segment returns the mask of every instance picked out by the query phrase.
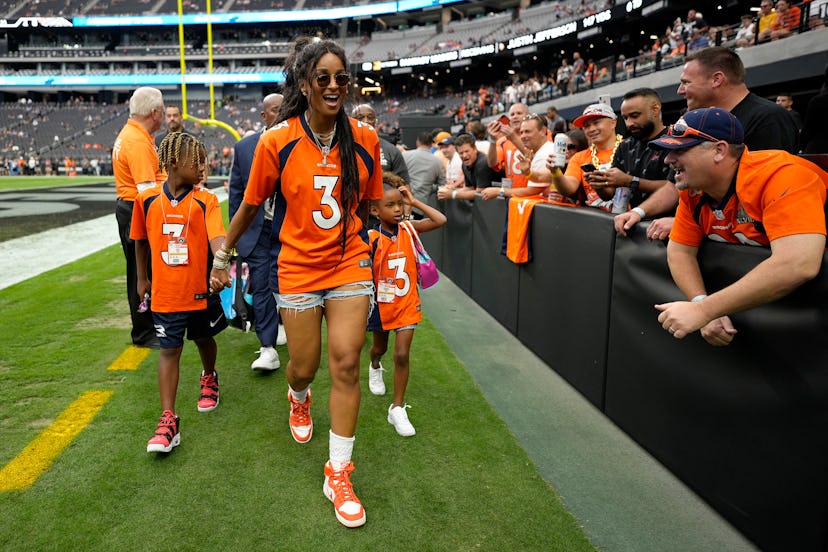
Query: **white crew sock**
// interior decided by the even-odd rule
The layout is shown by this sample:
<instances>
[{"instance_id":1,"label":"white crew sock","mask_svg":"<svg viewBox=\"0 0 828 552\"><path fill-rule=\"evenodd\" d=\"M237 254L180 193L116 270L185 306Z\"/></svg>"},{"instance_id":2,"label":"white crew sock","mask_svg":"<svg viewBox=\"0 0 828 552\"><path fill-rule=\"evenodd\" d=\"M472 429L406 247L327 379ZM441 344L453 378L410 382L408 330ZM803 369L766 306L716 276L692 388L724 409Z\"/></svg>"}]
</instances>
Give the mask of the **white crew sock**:
<instances>
[{"instance_id":1,"label":"white crew sock","mask_svg":"<svg viewBox=\"0 0 828 552\"><path fill-rule=\"evenodd\" d=\"M310 386L306 387L304 390L298 391L294 390L289 384L289 389L291 394L296 401L300 403L304 403L306 401Z\"/></svg>"},{"instance_id":2,"label":"white crew sock","mask_svg":"<svg viewBox=\"0 0 828 552\"><path fill-rule=\"evenodd\" d=\"M339 471L345 468L351 460L355 437L344 437L337 435L331 430L329 433L329 450L330 462L334 471Z\"/></svg>"}]
</instances>

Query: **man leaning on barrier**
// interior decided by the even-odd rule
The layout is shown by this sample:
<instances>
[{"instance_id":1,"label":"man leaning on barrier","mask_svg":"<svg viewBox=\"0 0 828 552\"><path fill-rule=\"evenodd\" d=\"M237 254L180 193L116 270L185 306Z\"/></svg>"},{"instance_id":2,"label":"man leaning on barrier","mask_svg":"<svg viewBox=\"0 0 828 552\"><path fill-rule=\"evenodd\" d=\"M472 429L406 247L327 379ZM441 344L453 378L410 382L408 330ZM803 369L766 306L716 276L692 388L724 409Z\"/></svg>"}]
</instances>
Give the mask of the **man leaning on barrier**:
<instances>
[{"instance_id":1,"label":"man leaning on barrier","mask_svg":"<svg viewBox=\"0 0 828 552\"><path fill-rule=\"evenodd\" d=\"M675 283L689 300L654 305L660 312L658 319L663 328L679 340L698 329L709 344L721 346L730 344L737 332L728 315L777 300L817 275L821 266L826 240L824 207L828 174L813 164L787 152L777 150L749 151L744 145L744 129L735 117L723 109L705 108L689 112L671 127L667 135L651 142L651 146L670 150L665 160L675 171L676 185L680 192L679 205L667 249L669 267ZM708 296L697 258L698 248L705 238L721 242L770 247L771 255L736 282Z\"/></svg>"}]
</instances>

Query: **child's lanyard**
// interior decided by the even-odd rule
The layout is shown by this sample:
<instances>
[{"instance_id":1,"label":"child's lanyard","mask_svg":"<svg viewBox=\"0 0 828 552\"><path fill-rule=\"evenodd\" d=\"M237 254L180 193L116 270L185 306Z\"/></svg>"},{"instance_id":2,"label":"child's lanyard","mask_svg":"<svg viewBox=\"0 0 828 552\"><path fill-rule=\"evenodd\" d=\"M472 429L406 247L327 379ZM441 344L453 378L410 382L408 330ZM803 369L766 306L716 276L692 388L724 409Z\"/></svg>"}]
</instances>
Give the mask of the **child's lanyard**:
<instances>
[{"instance_id":1,"label":"child's lanyard","mask_svg":"<svg viewBox=\"0 0 828 552\"><path fill-rule=\"evenodd\" d=\"M187 240L193 201L193 197L191 194L188 209L187 221L183 226L182 230L177 232L174 230L168 233L167 264L171 266L183 266L188 264L188 245ZM164 225L168 225L164 206L164 198L168 193L162 188L161 208ZM170 203L172 207L178 206L178 200L173 199ZM176 225L170 225L176 230ZM194 191L192 188L188 194Z\"/></svg>"},{"instance_id":2,"label":"child's lanyard","mask_svg":"<svg viewBox=\"0 0 828 552\"><path fill-rule=\"evenodd\" d=\"M393 278L386 278L384 279L378 279L377 286L377 302L382 303L393 303L397 290L396 280ZM392 241L396 243L398 254L400 250L400 243L399 236L402 228L398 225L396 235L389 235L384 231L380 225L378 229L381 235L388 236ZM379 254L381 259L384 259L383 251L384 239L379 239L380 243Z\"/></svg>"}]
</instances>

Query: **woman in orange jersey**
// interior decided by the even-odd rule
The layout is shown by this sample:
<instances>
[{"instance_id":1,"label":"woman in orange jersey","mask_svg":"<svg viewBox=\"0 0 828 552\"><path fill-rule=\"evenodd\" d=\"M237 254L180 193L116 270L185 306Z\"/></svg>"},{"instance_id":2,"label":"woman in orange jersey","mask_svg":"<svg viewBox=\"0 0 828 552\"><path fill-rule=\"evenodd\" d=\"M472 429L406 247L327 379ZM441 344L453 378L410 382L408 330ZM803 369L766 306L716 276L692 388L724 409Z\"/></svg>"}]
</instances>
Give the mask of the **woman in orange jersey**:
<instances>
[{"instance_id":1,"label":"woman in orange jersey","mask_svg":"<svg viewBox=\"0 0 828 552\"><path fill-rule=\"evenodd\" d=\"M325 466L323 491L334 504L337 520L351 528L365 524L365 510L354 493L349 477L354 468L351 457L360 400L359 362L366 321L373 306L374 286L365 219L368 201L383 197L379 139L373 128L348 117L343 108L350 82L344 50L333 41L304 38L298 39L286 63L284 98L276 125L262 135L257 147L244 199L230 225L224 247L217 253L210 282L214 291L231 284L225 268L231 252L264 200L276 193L273 227L278 239L275 252L278 268L278 289L276 298L288 339L290 359L286 369L290 407L289 424L294 441L308 443L313 431L310 387L320 363L322 316L326 318L329 369L331 373L329 459Z\"/></svg>"}]
</instances>

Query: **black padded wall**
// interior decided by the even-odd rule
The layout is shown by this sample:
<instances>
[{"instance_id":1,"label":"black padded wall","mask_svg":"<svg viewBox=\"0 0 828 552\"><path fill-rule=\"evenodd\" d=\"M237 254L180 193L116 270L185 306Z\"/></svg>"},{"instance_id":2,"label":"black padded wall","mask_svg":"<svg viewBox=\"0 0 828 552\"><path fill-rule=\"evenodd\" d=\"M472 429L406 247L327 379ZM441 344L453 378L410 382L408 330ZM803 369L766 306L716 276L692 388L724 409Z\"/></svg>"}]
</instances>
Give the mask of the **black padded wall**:
<instances>
[{"instance_id":1,"label":"black padded wall","mask_svg":"<svg viewBox=\"0 0 828 552\"><path fill-rule=\"evenodd\" d=\"M443 264L440 268L450 279L468 295L471 295L471 280L473 220L472 212L474 208L474 201L460 200L445 201L445 211L448 221L446 225L445 238L443 242ZM482 201L479 197L477 201Z\"/></svg>"},{"instance_id":2,"label":"black padded wall","mask_svg":"<svg viewBox=\"0 0 828 552\"><path fill-rule=\"evenodd\" d=\"M518 300L518 338L598 407L602 406L608 324L611 275L615 234L610 216L598 211L547 205L536 205L532 222L534 261L521 267Z\"/></svg>"},{"instance_id":3,"label":"black padded wall","mask_svg":"<svg viewBox=\"0 0 828 552\"><path fill-rule=\"evenodd\" d=\"M489 201L478 201L473 212L472 266L471 297L513 334L517 332L517 319L518 305L515 299L519 283L519 267L507 259L501 252L501 247L506 220L507 204L504 199L497 198Z\"/></svg>"},{"instance_id":4,"label":"black padded wall","mask_svg":"<svg viewBox=\"0 0 828 552\"><path fill-rule=\"evenodd\" d=\"M630 239L618 238L615 256L607 370L605 413L689 485L764 550L826 550L828 430L828 341L826 337L828 279L819 279L778 302L731 316L739 333L729 347L712 347L697 334L677 341L661 328L652 305L681 298L667 271L664 245L647 242L640 230ZM704 244L700 256L709 292L730 284L767 257L768 249L710 243Z\"/></svg>"}]
</instances>

